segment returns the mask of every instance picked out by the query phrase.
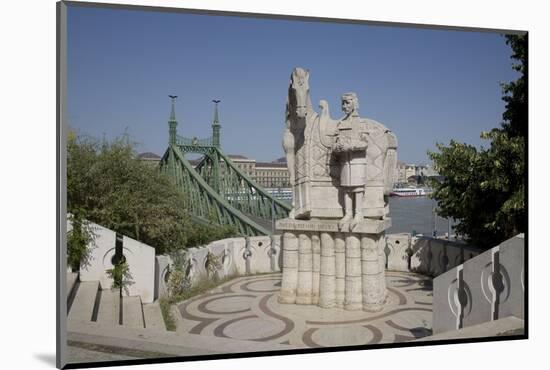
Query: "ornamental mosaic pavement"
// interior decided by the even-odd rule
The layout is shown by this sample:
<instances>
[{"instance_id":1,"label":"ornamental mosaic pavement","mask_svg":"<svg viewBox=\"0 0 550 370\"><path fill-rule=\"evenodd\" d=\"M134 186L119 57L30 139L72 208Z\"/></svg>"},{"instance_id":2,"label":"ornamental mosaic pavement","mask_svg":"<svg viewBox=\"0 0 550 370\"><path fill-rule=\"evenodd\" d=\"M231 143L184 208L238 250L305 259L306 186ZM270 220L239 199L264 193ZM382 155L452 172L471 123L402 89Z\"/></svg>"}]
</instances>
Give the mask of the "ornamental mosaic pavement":
<instances>
[{"instance_id":1,"label":"ornamental mosaic pavement","mask_svg":"<svg viewBox=\"0 0 550 370\"><path fill-rule=\"evenodd\" d=\"M260 275L237 278L207 293L180 303L178 307L182 317L177 330L178 332L267 343L282 344L297 348L311 348L405 342L430 335L432 326L432 280L427 276L411 273L386 271L388 294L387 303L382 311L375 313L360 311L348 311L336 308L326 309L314 306L278 304L277 297L281 283L281 274Z\"/></svg>"}]
</instances>

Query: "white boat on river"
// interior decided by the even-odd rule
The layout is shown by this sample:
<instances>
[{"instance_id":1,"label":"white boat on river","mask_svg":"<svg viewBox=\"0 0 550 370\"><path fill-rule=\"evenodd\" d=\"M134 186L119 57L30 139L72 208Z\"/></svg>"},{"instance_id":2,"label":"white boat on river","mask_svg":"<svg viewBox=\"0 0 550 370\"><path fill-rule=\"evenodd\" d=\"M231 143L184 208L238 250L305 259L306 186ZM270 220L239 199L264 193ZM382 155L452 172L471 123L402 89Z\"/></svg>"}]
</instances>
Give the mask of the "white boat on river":
<instances>
[{"instance_id":1,"label":"white boat on river","mask_svg":"<svg viewBox=\"0 0 550 370\"><path fill-rule=\"evenodd\" d=\"M431 189L423 188L415 188L409 187L411 188L394 188L390 194L390 196L407 197L416 197L425 196L431 193Z\"/></svg>"}]
</instances>

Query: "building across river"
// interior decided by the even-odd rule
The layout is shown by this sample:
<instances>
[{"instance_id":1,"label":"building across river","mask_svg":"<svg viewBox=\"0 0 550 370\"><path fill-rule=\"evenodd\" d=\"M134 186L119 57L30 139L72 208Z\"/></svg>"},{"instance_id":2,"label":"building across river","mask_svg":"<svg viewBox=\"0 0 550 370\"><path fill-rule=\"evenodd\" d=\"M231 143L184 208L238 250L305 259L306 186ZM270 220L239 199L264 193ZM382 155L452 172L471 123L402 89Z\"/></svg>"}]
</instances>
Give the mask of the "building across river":
<instances>
[{"instance_id":1,"label":"building across river","mask_svg":"<svg viewBox=\"0 0 550 370\"><path fill-rule=\"evenodd\" d=\"M246 157L242 155L227 155L240 170L244 172L258 184L265 188L290 188L290 178L287 166L286 159L283 157L271 162L261 162Z\"/></svg>"}]
</instances>

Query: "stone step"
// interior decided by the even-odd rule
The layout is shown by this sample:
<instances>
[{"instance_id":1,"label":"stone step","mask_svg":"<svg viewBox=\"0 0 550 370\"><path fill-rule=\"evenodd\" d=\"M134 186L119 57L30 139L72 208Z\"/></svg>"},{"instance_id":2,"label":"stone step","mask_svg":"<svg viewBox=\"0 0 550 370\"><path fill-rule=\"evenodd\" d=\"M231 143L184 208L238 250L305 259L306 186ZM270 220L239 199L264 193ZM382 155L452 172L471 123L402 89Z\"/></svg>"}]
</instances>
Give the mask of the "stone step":
<instances>
[{"instance_id":1,"label":"stone step","mask_svg":"<svg viewBox=\"0 0 550 370\"><path fill-rule=\"evenodd\" d=\"M138 328L144 328L142 307L141 298L138 296L124 296L121 301L123 308L123 326L127 327Z\"/></svg>"},{"instance_id":2,"label":"stone step","mask_svg":"<svg viewBox=\"0 0 550 370\"><path fill-rule=\"evenodd\" d=\"M505 318L480 324L475 325L457 330L448 331L419 339L417 341L447 340L452 339L477 338L502 336L515 335L523 335L525 330L524 325L524 320L521 319L514 316L510 316Z\"/></svg>"},{"instance_id":3,"label":"stone step","mask_svg":"<svg viewBox=\"0 0 550 370\"><path fill-rule=\"evenodd\" d=\"M93 282L80 282L75 297L68 314L68 320L79 321L91 321L97 293L98 291L99 284L98 280Z\"/></svg>"},{"instance_id":4,"label":"stone step","mask_svg":"<svg viewBox=\"0 0 550 370\"><path fill-rule=\"evenodd\" d=\"M67 292L67 297L70 295L77 281L78 275L78 273L72 272L67 272L67 281L66 288Z\"/></svg>"},{"instance_id":5,"label":"stone step","mask_svg":"<svg viewBox=\"0 0 550 370\"><path fill-rule=\"evenodd\" d=\"M259 351L295 350L296 347L286 344L279 344L272 341L264 342L217 337L209 335L203 335L165 331L157 331L140 328L127 328L123 326L111 327L105 327L93 322L85 323L74 322L68 329L68 340L76 342L94 344L106 347L111 347L119 354L121 349L159 353L174 356L188 356L221 353L239 353Z\"/></svg>"},{"instance_id":6,"label":"stone step","mask_svg":"<svg viewBox=\"0 0 550 370\"><path fill-rule=\"evenodd\" d=\"M99 324L112 326L119 325L120 302L119 289L113 289L111 290L101 290L101 297L98 311L97 320L96 320Z\"/></svg>"},{"instance_id":7,"label":"stone step","mask_svg":"<svg viewBox=\"0 0 550 370\"><path fill-rule=\"evenodd\" d=\"M153 302L155 303L145 304L142 306L145 319L145 328L149 329L162 330L166 330L165 324L163 318L160 306L158 302Z\"/></svg>"}]
</instances>

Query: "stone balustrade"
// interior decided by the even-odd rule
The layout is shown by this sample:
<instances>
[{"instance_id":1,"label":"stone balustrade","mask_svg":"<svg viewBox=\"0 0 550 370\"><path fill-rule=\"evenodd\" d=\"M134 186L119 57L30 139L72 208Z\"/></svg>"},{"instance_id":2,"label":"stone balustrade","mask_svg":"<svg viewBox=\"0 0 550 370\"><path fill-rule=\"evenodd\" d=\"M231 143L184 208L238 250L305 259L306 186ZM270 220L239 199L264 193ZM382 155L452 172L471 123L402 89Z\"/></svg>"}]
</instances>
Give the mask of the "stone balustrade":
<instances>
[{"instance_id":1,"label":"stone balustrade","mask_svg":"<svg viewBox=\"0 0 550 370\"><path fill-rule=\"evenodd\" d=\"M286 235L262 236L246 238L231 238L215 241L204 247L190 248L185 253L189 263L186 273L190 283L194 284L208 276L206 262L209 253L216 257L218 263L214 273L221 278L228 276L276 272L281 272L283 265L288 267L288 275L282 281L282 299L302 303L310 302L325 307L344 307L348 309L368 308L374 311L379 307L377 303L382 297L380 291L385 291L382 270L410 271L432 276L437 276L478 255L481 251L464 243L426 237L413 237L409 234L389 234L376 239L371 237L388 225L369 226L349 235L339 232L335 224L319 221L315 229L301 228L302 221L286 221L279 226L296 229ZM149 302L166 293L166 284L172 261L169 256L161 255L154 256L154 248L127 237L123 237L123 248L134 282L129 288L129 295L141 295L143 302ZM90 257L80 269L80 281L99 281L102 289L110 289L112 281L105 271L113 267L112 258L115 253L116 233L97 224L91 224L96 236L92 246ZM379 286L372 295L367 288L370 284Z\"/></svg>"},{"instance_id":2,"label":"stone balustrade","mask_svg":"<svg viewBox=\"0 0 550 370\"><path fill-rule=\"evenodd\" d=\"M281 271L282 257L280 246L280 236L258 236L246 238L231 238L215 241L204 247L192 248L187 249L184 256L189 262L186 275L192 285L204 278L208 278L207 256L211 254L216 263L211 269L212 273L221 278L228 276L275 272ZM119 247L129 266L130 280L127 288L123 293L129 296L140 296L143 303L149 303L166 293L167 289L168 274L173 261L168 255L155 255L154 248L126 236L120 235L118 239L121 243ZM94 235L93 241L89 244L89 257L81 263L79 274L79 280L83 282L98 281L101 289L111 289L113 282L106 270L114 268L113 261L117 248L117 233L95 223L90 223L90 228ZM72 231L71 221L67 221L67 227L68 233Z\"/></svg>"},{"instance_id":3,"label":"stone balustrade","mask_svg":"<svg viewBox=\"0 0 550 370\"><path fill-rule=\"evenodd\" d=\"M464 262L480 254L482 250L460 241L453 241L429 237L413 237L407 233L400 234L388 234L386 237L386 245L384 250L387 258L387 263L386 268L389 270L415 272L430 276L435 277Z\"/></svg>"},{"instance_id":4,"label":"stone balustrade","mask_svg":"<svg viewBox=\"0 0 550 370\"><path fill-rule=\"evenodd\" d=\"M231 238L215 241L205 246L185 250L184 257L188 262L186 276L191 285L209 277L207 257L209 253L214 257L217 263L213 268L215 275L219 278L230 276L276 272L281 271L282 257L280 247L280 236L257 236L246 238ZM167 293L167 284L172 263L171 257L166 255L157 255L156 260L155 285L155 299Z\"/></svg>"},{"instance_id":5,"label":"stone balustrade","mask_svg":"<svg viewBox=\"0 0 550 370\"><path fill-rule=\"evenodd\" d=\"M433 283L434 287L434 313L433 332L437 333L466 327L511 316L515 316L524 319L524 258L525 246L523 234L519 235L443 273L434 279Z\"/></svg>"},{"instance_id":6,"label":"stone balustrade","mask_svg":"<svg viewBox=\"0 0 550 370\"><path fill-rule=\"evenodd\" d=\"M343 307L346 287L346 262L351 269L361 263L361 256L353 257L355 241L351 241L350 254L346 260L346 241L334 228L325 232L312 232L310 248L307 244L311 230L302 230L296 233L296 241L287 240L287 248L284 252L280 249L283 242L280 235L225 239L213 242L206 246L187 250L188 257L191 261L191 267L187 274L192 284L206 277L206 257L209 251L219 258L222 263L217 276L256 274L260 273L279 272L284 264L298 267L298 247L300 234L302 234L302 255L308 255L311 248L311 278L312 301L324 306L330 306L333 299L335 307ZM409 234L388 234L381 242L381 251L385 254L378 260L383 262L386 269L395 271L412 272L435 276L479 254L480 250L460 242L424 237L413 237ZM156 298L166 291L165 277L172 260L167 256L156 256ZM303 284L308 285L307 270L309 262L305 261L302 265ZM321 294L318 287L325 284L334 285L334 298L332 298L332 287ZM329 272L334 259L334 274L320 272L326 270L320 265L327 266ZM349 275L348 289L353 289L355 280Z\"/></svg>"}]
</instances>

